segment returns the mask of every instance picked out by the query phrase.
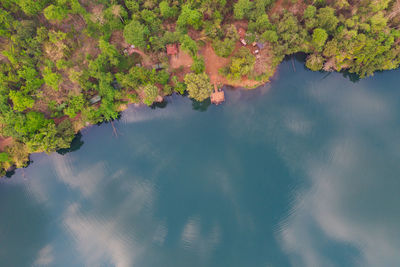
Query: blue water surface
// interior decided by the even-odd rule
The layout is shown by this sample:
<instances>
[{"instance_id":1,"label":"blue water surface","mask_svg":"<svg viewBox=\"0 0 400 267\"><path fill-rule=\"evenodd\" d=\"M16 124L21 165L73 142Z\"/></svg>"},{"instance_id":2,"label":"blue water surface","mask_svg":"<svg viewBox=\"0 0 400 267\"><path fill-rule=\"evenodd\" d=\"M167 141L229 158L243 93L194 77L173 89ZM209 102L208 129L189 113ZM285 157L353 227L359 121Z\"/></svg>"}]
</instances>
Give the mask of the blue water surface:
<instances>
[{"instance_id":1,"label":"blue water surface","mask_svg":"<svg viewBox=\"0 0 400 267\"><path fill-rule=\"evenodd\" d=\"M116 136L110 123L84 128L80 141L84 143L79 150L62 155L57 153L32 155L32 162L28 168L17 170L15 176L0 180L0 266L161 266L165 267L228 266L400 266L400 70L378 73L373 77L354 82L338 73L319 73L305 70L301 62L293 64L289 61L282 64L272 83L253 91L227 90L225 104L218 106L194 103L188 98L175 95L167 98L167 106L152 108L131 106L115 124Z\"/></svg>"}]
</instances>

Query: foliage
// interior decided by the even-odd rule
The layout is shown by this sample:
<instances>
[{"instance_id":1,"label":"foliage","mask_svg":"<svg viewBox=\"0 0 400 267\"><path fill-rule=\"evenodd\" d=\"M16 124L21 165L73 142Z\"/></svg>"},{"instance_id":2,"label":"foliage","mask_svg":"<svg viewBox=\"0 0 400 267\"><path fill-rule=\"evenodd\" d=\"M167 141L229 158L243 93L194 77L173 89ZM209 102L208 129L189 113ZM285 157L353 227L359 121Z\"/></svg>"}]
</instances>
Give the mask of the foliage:
<instances>
[{"instance_id":1,"label":"foliage","mask_svg":"<svg viewBox=\"0 0 400 267\"><path fill-rule=\"evenodd\" d=\"M77 96L73 96L69 99L67 107L64 109L64 113L70 117L70 118L74 118L84 107L86 103L86 102L83 95L81 94Z\"/></svg>"},{"instance_id":2,"label":"foliage","mask_svg":"<svg viewBox=\"0 0 400 267\"><path fill-rule=\"evenodd\" d=\"M10 161L9 154L5 152L0 152L0 163L6 162Z\"/></svg>"},{"instance_id":3,"label":"foliage","mask_svg":"<svg viewBox=\"0 0 400 267\"><path fill-rule=\"evenodd\" d=\"M233 39L225 38L224 40L216 39L213 41L212 46L216 54L221 57L227 57L231 55L234 50L236 45L236 41Z\"/></svg>"},{"instance_id":4,"label":"foliage","mask_svg":"<svg viewBox=\"0 0 400 267\"><path fill-rule=\"evenodd\" d=\"M249 18L249 14L250 14L253 7L254 3L249 0L238 0L238 2L234 4L234 15L236 19L238 19Z\"/></svg>"},{"instance_id":5,"label":"foliage","mask_svg":"<svg viewBox=\"0 0 400 267\"><path fill-rule=\"evenodd\" d=\"M164 17L166 19L175 18L177 15L177 9L173 7L170 7L168 1L161 1L159 5L160 12L162 17Z\"/></svg>"},{"instance_id":6,"label":"foliage","mask_svg":"<svg viewBox=\"0 0 400 267\"><path fill-rule=\"evenodd\" d=\"M328 35L324 29L323 29L318 28L314 29L312 37L312 42L315 48L319 51L321 51L328 37Z\"/></svg>"},{"instance_id":7,"label":"foliage","mask_svg":"<svg viewBox=\"0 0 400 267\"><path fill-rule=\"evenodd\" d=\"M272 0L199 0L195 1L145 0L127 0L115 1L95 0L81 5L79 0L3 0L0 7L0 137L12 137L13 142L0 153L0 173L14 164L19 168L26 165L29 153L36 151L50 152L63 147L68 147L76 129L88 123L97 123L118 118L121 105L127 101L152 105L162 87L162 95L176 92L183 95L187 89L191 98L202 101L210 95L212 88L206 74L202 46L211 44L217 56L230 57L230 63L219 72L237 84L244 77L257 80L264 80L272 74L276 66L288 55L299 52L308 54L305 65L312 70L346 70L361 77L371 76L376 71L398 68L400 64L400 19L397 13L398 6L395 1L385 0L350 1L346 0L330 1L323 0L305 1L302 6L295 0L279 2ZM167 44L177 44L193 58L191 69L184 68L173 71L185 71L186 75L182 83L183 73L169 74L169 59L164 51ZM254 48L249 49L253 42L265 43L266 47L262 54L268 53L268 60L261 59L255 68ZM245 39L249 44L234 53L239 37L237 30L240 26L246 29ZM259 75L260 63L268 61L265 73ZM136 46L139 50L132 54L127 44Z\"/></svg>"},{"instance_id":8,"label":"foliage","mask_svg":"<svg viewBox=\"0 0 400 267\"><path fill-rule=\"evenodd\" d=\"M198 49L196 41L192 40L190 36L186 34L187 35L183 35L181 39L181 49L185 50L186 51L193 57L195 57L197 53Z\"/></svg>"},{"instance_id":9,"label":"foliage","mask_svg":"<svg viewBox=\"0 0 400 267\"><path fill-rule=\"evenodd\" d=\"M28 95L24 94L20 91L10 91L9 93L9 97L11 100L13 104L13 109L17 111L23 111L28 108L32 108L34 103L34 99Z\"/></svg>"},{"instance_id":10,"label":"foliage","mask_svg":"<svg viewBox=\"0 0 400 267\"><path fill-rule=\"evenodd\" d=\"M185 76L184 80L187 87L187 91L189 92L189 97L194 99L198 101L203 101L209 97L211 97L210 96L212 92L212 87L209 80L208 76L204 73L198 74L190 73Z\"/></svg>"},{"instance_id":11,"label":"foliage","mask_svg":"<svg viewBox=\"0 0 400 267\"><path fill-rule=\"evenodd\" d=\"M318 71L322 69L324 61L322 57L316 54L313 54L309 56L306 61L306 66L310 69L314 71Z\"/></svg>"},{"instance_id":12,"label":"foliage","mask_svg":"<svg viewBox=\"0 0 400 267\"><path fill-rule=\"evenodd\" d=\"M143 89L145 97L144 96L143 102L147 105L149 106L153 104L153 103L156 99L158 94L158 89L155 85L147 84Z\"/></svg>"},{"instance_id":13,"label":"foliage","mask_svg":"<svg viewBox=\"0 0 400 267\"><path fill-rule=\"evenodd\" d=\"M60 82L61 82L61 76L59 73L53 72L52 71L49 67L45 67L43 73L43 79L45 83L46 84L52 88L53 90L58 91Z\"/></svg>"},{"instance_id":14,"label":"foliage","mask_svg":"<svg viewBox=\"0 0 400 267\"><path fill-rule=\"evenodd\" d=\"M232 58L230 64L224 71L226 76L231 79L236 80L240 79L242 76L249 75L252 71L254 66L255 60L255 58L248 49L244 48L242 48L238 50L238 51Z\"/></svg>"},{"instance_id":15,"label":"foliage","mask_svg":"<svg viewBox=\"0 0 400 267\"><path fill-rule=\"evenodd\" d=\"M146 47L146 43L147 37L149 33L149 30L147 26L141 24L139 21L134 20L125 26L123 34L125 39L127 43L132 44L138 47L144 48Z\"/></svg>"},{"instance_id":16,"label":"foliage","mask_svg":"<svg viewBox=\"0 0 400 267\"><path fill-rule=\"evenodd\" d=\"M199 57L195 57L192 65L191 68L192 71L197 74L204 72L205 68L205 63L203 58Z\"/></svg>"},{"instance_id":17,"label":"foliage","mask_svg":"<svg viewBox=\"0 0 400 267\"><path fill-rule=\"evenodd\" d=\"M225 37L222 41L218 38L214 39L212 45L214 50L217 55L223 57L227 57L232 54L235 48L236 44L236 43L239 38L238 34L234 25L230 25L226 28L225 33Z\"/></svg>"},{"instance_id":18,"label":"foliage","mask_svg":"<svg viewBox=\"0 0 400 267\"><path fill-rule=\"evenodd\" d=\"M43 10L44 16L49 20L56 20L60 21L64 19L66 16L68 12L66 9L61 6L51 4Z\"/></svg>"},{"instance_id":19,"label":"foliage","mask_svg":"<svg viewBox=\"0 0 400 267\"><path fill-rule=\"evenodd\" d=\"M318 13L316 17L317 21L317 27L319 27L325 30L329 33L331 34L334 32L339 21L337 17L335 15L335 11L333 8L329 7L325 7L318 10Z\"/></svg>"},{"instance_id":20,"label":"foliage","mask_svg":"<svg viewBox=\"0 0 400 267\"><path fill-rule=\"evenodd\" d=\"M193 10L189 4L182 5L182 9L180 14L177 20L177 26L181 28L186 28L187 26L191 26L195 29L197 30L201 28L202 22L202 15L198 10L194 9Z\"/></svg>"}]
</instances>

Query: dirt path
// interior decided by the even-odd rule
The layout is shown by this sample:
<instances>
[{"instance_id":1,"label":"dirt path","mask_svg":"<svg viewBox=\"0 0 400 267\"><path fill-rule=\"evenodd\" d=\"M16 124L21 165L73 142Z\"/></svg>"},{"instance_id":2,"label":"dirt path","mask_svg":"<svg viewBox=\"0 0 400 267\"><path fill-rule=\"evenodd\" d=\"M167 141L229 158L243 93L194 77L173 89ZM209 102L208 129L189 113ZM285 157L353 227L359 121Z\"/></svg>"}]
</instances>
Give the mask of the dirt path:
<instances>
[{"instance_id":1,"label":"dirt path","mask_svg":"<svg viewBox=\"0 0 400 267\"><path fill-rule=\"evenodd\" d=\"M133 55L131 54L135 53L139 54L142 58L142 64L147 67L151 67L153 64L153 62L149 56L144 53L144 52L137 48L129 48L128 51L129 55Z\"/></svg>"},{"instance_id":2,"label":"dirt path","mask_svg":"<svg viewBox=\"0 0 400 267\"><path fill-rule=\"evenodd\" d=\"M230 60L229 58L225 58L217 56L214 51L210 43L206 43L205 47L200 51L204 58L205 64L206 72L210 78L211 83L216 84L223 83L225 82L225 78L219 74L218 70L223 67L229 64Z\"/></svg>"}]
</instances>

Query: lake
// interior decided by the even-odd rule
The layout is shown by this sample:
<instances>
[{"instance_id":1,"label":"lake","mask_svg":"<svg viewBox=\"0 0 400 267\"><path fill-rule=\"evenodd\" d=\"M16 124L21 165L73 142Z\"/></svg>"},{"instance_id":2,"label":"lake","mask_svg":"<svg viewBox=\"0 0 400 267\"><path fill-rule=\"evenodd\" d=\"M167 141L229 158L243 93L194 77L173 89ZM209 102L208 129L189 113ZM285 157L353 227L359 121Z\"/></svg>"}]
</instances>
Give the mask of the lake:
<instances>
[{"instance_id":1,"label":"lake","mask_svg":"<svg viewBox=\"0 0 400 267\"><path fill-rule=\"evenodd\" d=\"M109 123L84 129L79 140L75 140L76 150L69 153L37 154L31 156L32 162L28 168L17 170L14 176L0 180L0 266L161 266L165 267L228 266L400 266L400 70L378 73L373 77L354 82L338 73L319 73L306 70L301 62L295 62L295 71L290 60L280 65L278 73L270 84L252 91L226 90L226 102L219 106L194 103L188 98L175 95L167 98L166 105L153 108L131 106L113 126Z\"/></svg>"}]
</instances>

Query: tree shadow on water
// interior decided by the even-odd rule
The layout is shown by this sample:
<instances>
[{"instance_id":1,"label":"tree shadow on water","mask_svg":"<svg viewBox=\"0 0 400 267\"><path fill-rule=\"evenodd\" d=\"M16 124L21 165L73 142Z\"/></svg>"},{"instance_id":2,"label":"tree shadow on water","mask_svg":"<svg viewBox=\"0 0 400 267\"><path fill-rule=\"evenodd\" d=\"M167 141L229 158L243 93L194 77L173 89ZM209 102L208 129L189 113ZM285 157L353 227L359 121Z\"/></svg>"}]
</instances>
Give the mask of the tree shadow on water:
<instances>
[{"instance_id":1,"label":"tree shadow on water","mask_svg":"<svg viewBox=\"0 0 400 267\"><path fill-rule=\"evenodd\" d=\"M350 73L350 72L346 70L341 72L344 78L348 78L351 82L355 83L360 81L360 76L358 74L354 73Z\"/></svg>"},{"instance_id":2,"label":"tree shadow on water","mask_svg":"<svg viewBox=\"0 0 400 267\"><path fill-rule=\"evenodd\" d=\"M159 108L161 109L165 108L168 104L168 100L167 102L165 99L161 102L157 102L153 103L150 107L151 109L155 109Z\"/></svg>"},{"instance_id":3,"label":"tree shadow on water","mask_svg":"<svg viewBox=\"0 0 400 267\"><path fill-rule=\"evenodd\" d=\"M201 102L197 101L192 99L192 109L198 111L202 112L207 111L208 107L211 105L211 101L210 98L207 98L207 99Z\"/></svg>"},{"instance_id":4,"label":"tree shadow on water","mask_svg":"<svg viewBox=\"0 0 400 267\"><path fill-rule=\"evenodd\" d=\"M294 63L297 62L302 64L304 69L308 71L311 71L306 67L307 53L303 53L299 52L301 53L297 53L290 55L286 56L283 61L292 61L294 71L295 69ZM359 82L361 78L360 77L359 75L355 73L351 73L347 70L341 70L343 71L338 72L342 74L344 78L348 79L352 82L354 83ZM330 74L334 72L329 72L322 70L319 71L319 72L327 75L324 75L323 79L327 78Z\"/></svg>"},{"instance_id":5,"label":"tree shadow on water","mask_svg":"<svg viewBox=\"0 0 400 267\"><path fill-rule=\"evenodd\" d=\"M84 143L81 139L82 137L82 135L79 131L75 136L71 143L70 147L68 148L60 149L56 151L58 153L62 155L64 155L70 152L76 151L79 150Z\"/></svg>"}]
</instances>

